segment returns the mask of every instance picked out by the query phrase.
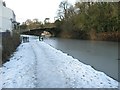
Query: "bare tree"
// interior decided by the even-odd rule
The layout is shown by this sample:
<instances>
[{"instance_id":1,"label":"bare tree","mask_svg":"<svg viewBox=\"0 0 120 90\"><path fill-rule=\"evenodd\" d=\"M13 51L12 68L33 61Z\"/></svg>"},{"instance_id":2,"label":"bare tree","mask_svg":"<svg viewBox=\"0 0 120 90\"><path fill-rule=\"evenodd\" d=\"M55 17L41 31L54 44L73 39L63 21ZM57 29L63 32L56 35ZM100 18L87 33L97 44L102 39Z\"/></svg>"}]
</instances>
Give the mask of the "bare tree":
<instances>
[{"instance_id":1,"label":"bare tree","mask_svg":"<svg viewBox=\"0 0 120 90\"><path fill-rule=\"evenodd\" d=\"M59 6L58 15L59 18L61 19L65 19L67 17L68 9L71 5L66 1L62 1Z\"/></svg>"}]
</instances>

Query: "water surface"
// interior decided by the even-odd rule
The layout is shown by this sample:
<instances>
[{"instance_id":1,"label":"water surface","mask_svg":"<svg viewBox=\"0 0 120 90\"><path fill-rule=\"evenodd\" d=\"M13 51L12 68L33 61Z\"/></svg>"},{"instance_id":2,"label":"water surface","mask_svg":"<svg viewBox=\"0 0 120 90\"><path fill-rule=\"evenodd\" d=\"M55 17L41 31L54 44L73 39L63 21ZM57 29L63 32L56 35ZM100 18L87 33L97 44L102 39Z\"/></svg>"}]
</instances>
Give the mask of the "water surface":
<instances>
[{"instance_id":1,"label":"water surface","mask_svg":"<svg viewBox=\"0 0 120 90\"><path fill-rule=\"evenodd\" d=\"M100 71L104 72L111 77L117 80L118 80L118 43L116 42L100 41L95 41L83 40L69 39L53 38L48 39L50 38L43 40L46 42L57 49L61 50L66 53L67 53L75 58L79 59L82 62L86 64L88 64L95 68L96 69Z\"/></svg>"}]
</instances>

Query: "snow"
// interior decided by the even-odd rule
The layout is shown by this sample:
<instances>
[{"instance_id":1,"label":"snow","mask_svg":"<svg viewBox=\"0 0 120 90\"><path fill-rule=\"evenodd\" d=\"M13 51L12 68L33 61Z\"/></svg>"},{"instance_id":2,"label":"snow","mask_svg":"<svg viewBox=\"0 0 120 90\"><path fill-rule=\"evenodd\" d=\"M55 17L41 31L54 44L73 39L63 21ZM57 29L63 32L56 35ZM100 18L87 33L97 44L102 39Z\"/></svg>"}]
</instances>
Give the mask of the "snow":
<instances>
[{"instance_id":1,"label":"snow","mask_svg":"<svg viewBox=\"0 0 120 90\"><path fill-rule=\"evenodd\" d=\"M2 80L1 80L3 83L2 87L5 88L3 87L14 88L12 87L17 88L21 88L21 86L24 87L29 87L27 88L35 87L34 85L35 77L34 73L35 69L34 71L35 67L35 61L34 54L30 48L31 48L29 44L26 43L22 44L21 44L18 49L16 53L15 52L12 58L10 58L10 61L4 64L2 68Z\"/></svg>"},{"instance_id":2,"label":"snow","mask_svg":"<svg viewBox=\"0 0 120 90\"><path fill-rule=\"evenodd\" d=\"M2 68L0 68L0 89L3 88L118 88L118 82L115 80L111 78L104 73L96 70L94 69L89 65L85 65L85 64L61 51L54 48L42 41L40 41L39 42L38 37L32 36L26 36L30 38L30 41L26 43L22 43L17 49L10 59L10 61L4 64Z\"/></svg>"}]
</instances>

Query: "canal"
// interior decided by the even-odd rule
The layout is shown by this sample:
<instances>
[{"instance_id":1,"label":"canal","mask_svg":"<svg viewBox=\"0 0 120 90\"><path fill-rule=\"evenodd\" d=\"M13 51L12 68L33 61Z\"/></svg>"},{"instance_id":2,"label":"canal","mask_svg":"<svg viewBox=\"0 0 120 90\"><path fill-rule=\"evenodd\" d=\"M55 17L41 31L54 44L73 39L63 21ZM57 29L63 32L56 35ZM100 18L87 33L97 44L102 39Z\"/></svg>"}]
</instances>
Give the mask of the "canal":
<instances>
[{"instance_id":1,"label":"canal","mask_svg":"<svg viewBox=\"0 0 120 90\"><path fill-rule=\"evenodd\" d=\"M100 71L104 72L104 73L113 78L117 80L118 80L118 43L116 42L100 41L95 41L83 40L69 39L53 38L47 38L49 39L45 39L44 41L49 44L53 47L57 49L61 50L66 53L67 53L80 61L86 64L90 65L97 70Z\"/></svg>"}]
</instances>

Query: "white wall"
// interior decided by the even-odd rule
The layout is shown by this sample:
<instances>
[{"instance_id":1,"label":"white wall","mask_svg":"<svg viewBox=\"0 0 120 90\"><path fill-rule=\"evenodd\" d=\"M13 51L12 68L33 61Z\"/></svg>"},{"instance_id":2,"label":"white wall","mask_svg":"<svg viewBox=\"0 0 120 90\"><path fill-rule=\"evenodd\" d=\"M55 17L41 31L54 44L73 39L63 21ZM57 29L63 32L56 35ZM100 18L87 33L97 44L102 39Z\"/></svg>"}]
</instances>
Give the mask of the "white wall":
<instances>
[{"instance_id":1,"label":"white wall","mask_svg":"<svg viewBox=\"0 0 120 90\"><path fill-rule=\"evenodd\" d=\"M0 0L0 31L2 31L2 0Z\"/></svg>"},{"instance_id":2,"label":"white wall","mask_svg":"<svg viewBox=\"0 0 120 90\"><path fill-rule=\"evenodd\" d=\"M0 25L1 23L0 28L3 28L1 29L0 30L0 32L5 32L7 30L12 31L14 27L13 23L11 22L14 21L15 21L15 19L14 12L10 9L6 7L3 6L2 1L3 0L0 0L0 9L1 7L0 14ZM12 19L12 21L10 20Z\"/></svg>"}]
</instances>

